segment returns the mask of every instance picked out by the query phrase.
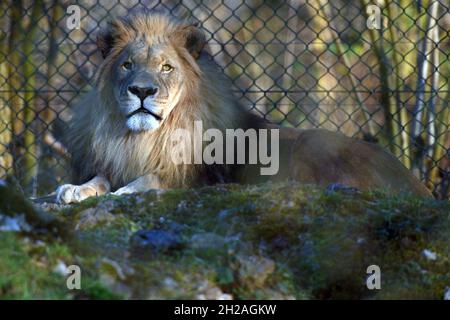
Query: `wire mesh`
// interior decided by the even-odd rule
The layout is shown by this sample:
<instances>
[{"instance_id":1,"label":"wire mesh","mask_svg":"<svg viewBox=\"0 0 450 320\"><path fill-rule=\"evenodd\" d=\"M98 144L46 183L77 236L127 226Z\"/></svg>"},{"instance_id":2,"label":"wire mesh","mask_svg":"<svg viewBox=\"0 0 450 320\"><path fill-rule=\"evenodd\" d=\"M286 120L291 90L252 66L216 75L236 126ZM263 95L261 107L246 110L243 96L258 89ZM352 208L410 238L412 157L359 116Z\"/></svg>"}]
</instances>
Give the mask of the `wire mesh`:
<instances>
[{"instance_id":1,"label":"wire mesh","mask_svg":"<svg viewBox=\"0 0 450 320\"><path fill-rule=\"evenodd\" d=\"M111 17L129 14L133 10L156 9L199 22L206 35L209 53L233 81L233 91L242 104L270 120L285 126L304 128L319 127L342 132L346 135L378 143L389 150L428 185L439 198L449 199L450 168L449 97L450 45L449 36L450 16L447 2L430 0L424 5L416 1L389 1L382 5L373 4L366 0L354 1L339 0L330 2L319 0L264 1L260 0L184 1L121 1L85 0L74 3L59 0L21 1L3 1L0 5L0 179L8 176L18 181L27 194L36 196L50 192L59 184L70 179L67 153L62 142L62 137L72 113L71 108L83 92L89 90L94 73L101 60L95 44L97 32ZM73 6L80 10L79 26L72 28L69 20L73 18ZM369 26L368 21L379 22L378 26Z\"/></svg>"}]
</instances>

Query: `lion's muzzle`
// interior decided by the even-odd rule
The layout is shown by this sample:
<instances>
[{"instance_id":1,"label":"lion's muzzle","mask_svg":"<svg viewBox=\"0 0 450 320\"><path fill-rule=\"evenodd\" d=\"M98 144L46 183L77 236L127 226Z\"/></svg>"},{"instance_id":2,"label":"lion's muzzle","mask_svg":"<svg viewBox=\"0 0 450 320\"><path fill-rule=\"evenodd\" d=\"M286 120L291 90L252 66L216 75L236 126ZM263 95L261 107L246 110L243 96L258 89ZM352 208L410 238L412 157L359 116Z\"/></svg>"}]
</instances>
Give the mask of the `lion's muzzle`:
<instances>
[{"instance_id":1,"label":"lion's muzzle","mask_svg":"<svg viewBox=\"0 0 450 320\"><path fill-rule=\"evenodd\" d=\"M141 107L138 109L134 111L127 115L127 118L129 118L135 115L140 113L147 114L151 115L152 116L159 121L163 120L162 119L162 117L151 111L145 108L142 103Z\"/></svg>"}]
</instances>

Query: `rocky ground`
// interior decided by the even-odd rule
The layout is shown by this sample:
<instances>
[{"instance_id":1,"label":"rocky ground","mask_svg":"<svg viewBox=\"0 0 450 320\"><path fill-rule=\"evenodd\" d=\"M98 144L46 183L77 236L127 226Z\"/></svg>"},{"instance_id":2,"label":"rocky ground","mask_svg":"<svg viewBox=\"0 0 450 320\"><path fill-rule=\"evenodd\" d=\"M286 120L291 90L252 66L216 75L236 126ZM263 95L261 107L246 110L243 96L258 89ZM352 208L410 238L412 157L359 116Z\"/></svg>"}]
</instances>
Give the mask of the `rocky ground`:
<instances>
[{"instance_id":1,"label":"rocky ground","mask_svg":"<svg viewBox=\"0 0 450 320\"><path fill-rule=\"evenodd\" d=\"M170 299L384 299L450 299L450 203L446 201L423 200L408 196L392 196L381 191L368 193L346 188L324 189L292 183L249 186L225 185L189 190L150 191L146 193L121 197L110 196L91 199L75 206L60 206L52 204L33 205L12 187L2 182L0 186L0 299L35 298L92 299L119 298ZM81 269L81 290L70 290L65 286L69 265L78 265ZM378 265L381 271L381 290L369 290L366 285L369 265Z\"/></svg>"}]
</instances>

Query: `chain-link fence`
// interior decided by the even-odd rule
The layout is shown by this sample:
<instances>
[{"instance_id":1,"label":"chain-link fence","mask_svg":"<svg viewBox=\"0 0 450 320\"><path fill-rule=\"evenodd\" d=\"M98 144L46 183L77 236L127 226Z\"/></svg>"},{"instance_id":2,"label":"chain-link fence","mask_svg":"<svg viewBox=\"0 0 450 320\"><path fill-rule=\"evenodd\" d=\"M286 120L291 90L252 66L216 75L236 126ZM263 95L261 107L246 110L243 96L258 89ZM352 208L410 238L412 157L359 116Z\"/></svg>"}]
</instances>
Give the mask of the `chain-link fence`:
<instances>
[{"instance_id":1,"label":"chain-link fence","mask_svg":"<svg viewBox=\"0 0 450 320\"><path fill-rule=\"evenodd\" d=\"M31 1L1 0L0 6L0 177L9 176L18 181L28 194L41 195L53 190L56 185L69 180L68 156L61 138L71 114L71 106L89 86L94 73L101 60L95 44L97 31L110 18L144 8L160 10L199 22L208 39L208 51L233 81L235 94L244 105L270 120L288 126L303 128L321 127L379 143L393 153L441 198L449 198L450 168L449 99L450 50L449 31L450 21L448 1L406 1L339 0L330 2L319 0L264 1L260 0L151 1L147 0L114 1L98 0L69 1L59 0Z\"/></svg>"}]
</instances>

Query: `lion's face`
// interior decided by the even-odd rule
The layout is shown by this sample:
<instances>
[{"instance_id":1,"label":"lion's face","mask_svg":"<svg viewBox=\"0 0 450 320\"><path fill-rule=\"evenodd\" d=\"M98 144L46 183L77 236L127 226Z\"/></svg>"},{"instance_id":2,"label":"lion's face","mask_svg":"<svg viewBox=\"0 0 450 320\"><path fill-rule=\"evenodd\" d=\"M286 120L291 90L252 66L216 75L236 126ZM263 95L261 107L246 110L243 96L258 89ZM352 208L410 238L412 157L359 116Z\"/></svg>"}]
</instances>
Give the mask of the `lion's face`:
<instances>
[{"instance_id":1,"label":"lion's face","mask_svg":"<svg viewBox=\"0 0 450 320\"><path fill-rule=\"evenodd\" d=\"M136 19L113 21L111 29L98 40L98 44L104 55L108 72L103 74L112 82L112 91L108 94L116 101L110 107L112 112L120 114L129 130L134 131L154 130L159 128L177 104L183 94L187 89L186 84L187 75L192 69L203 45L204 41L203 34L193 25L179 25L158 21L162 17L156 16L146 16L146 20ZM156 27L162 24L166 24L166 28L161 30L161 35Z\"/></svg>"},{"instance_id":2,"label":"lion's face","mask_svg":"<svg viewBox=\"0 0 450 320\"><path fill-rule=\"evenodd\" d=\"M114 68L116 76L112 79L116 88L115 93L115 98L120 111L126 118L126 124L129 129L133 131L150 130L158 128L161 123L178 101L179 97L183 90L184 75L182 66L175 51L169 45L157 45L149 46L143 41L139 42L135 42L124 49L116 61Z\"/></svg>"}]
</instances>

